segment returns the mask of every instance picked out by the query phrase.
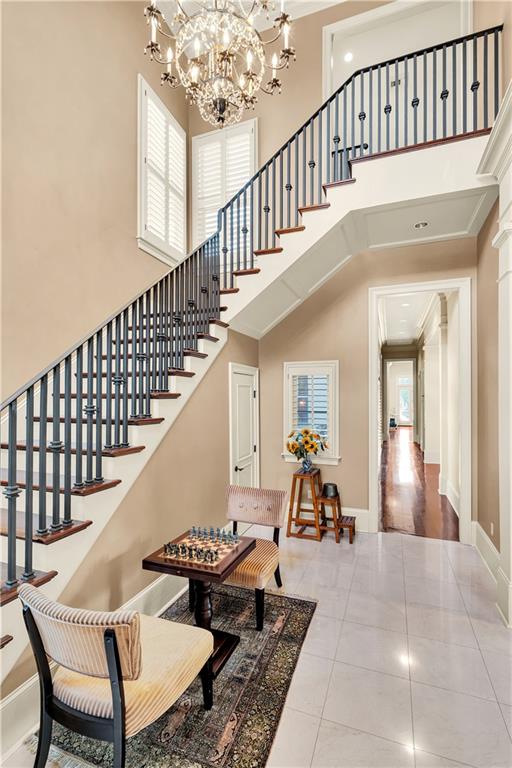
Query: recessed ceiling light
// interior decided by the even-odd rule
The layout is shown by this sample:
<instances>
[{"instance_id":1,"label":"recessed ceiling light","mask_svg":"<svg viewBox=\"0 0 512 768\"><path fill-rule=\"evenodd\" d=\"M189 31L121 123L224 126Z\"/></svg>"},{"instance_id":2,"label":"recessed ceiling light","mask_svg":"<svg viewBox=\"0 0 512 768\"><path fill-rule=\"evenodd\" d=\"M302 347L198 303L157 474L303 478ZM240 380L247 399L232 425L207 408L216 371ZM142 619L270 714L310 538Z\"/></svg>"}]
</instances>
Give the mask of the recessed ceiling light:
<instances>
[{"instance_id":1,"label":"recessed ceiling light","mask_svg":"<svg viewBox=\"0 0 512 768\"><path fill-rule=\"evenodd\" d=\"M408 303L402 303L401 306L404 307L408 307L411 305Z\"/></svg>"},{"instance_id":2,"label":"recessed ceiling light","mask_svg":"<svg viewBox=\"0 0 512 768\"><path fill-rule=\"evenodd\" d=\"M344 61L348 63L352 61L353 59L353 53L349 51L344 56Z\"/></svg>"},{"instance_id":3,"label":"recessed ceiling light","mask_svg":"<svg viewBox=\"0 0 512 768\"><path fill-rule=\"evenodd\" d=\"M425 221L421 221L414 224L414 228L418 229L422 229L427 227L429 223Z\"/></svg>"}]
</instances>

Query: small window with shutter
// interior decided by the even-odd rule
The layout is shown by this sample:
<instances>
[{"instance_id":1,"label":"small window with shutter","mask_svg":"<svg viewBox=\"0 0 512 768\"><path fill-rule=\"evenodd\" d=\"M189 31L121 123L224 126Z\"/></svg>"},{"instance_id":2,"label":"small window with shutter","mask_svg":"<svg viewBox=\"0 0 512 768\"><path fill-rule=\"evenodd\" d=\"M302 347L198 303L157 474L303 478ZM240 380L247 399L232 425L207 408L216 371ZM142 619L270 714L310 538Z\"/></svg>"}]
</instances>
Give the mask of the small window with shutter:
<instances>
[{"instance_id":1,"label":"small window with shutter","mask_svg":"<svg viewBox=\"0 0 512 768\"><path fill-rule=\"evenodd\" d=\"M186 254L186 133L161 100L139 74L139 166L138 189L139 210L138 225L138 242L140 247L172 266L183 259Z\"/></svg>"},{"instance_id":2,"label":"small window with shutter","mask_svg":"<svg viewBox=\"0 0 512 768\"><path fill-rule=\"evenodd\" d=\"M211 235L217 231L217 214L220 208L234 196L255 173L257 145L256 135L257 131L257 120L252 119L231 127L196 136L192 140L192 193L193 225L193 244L195 248ZM240 219L243 220L243 211Z\"/></svg>"},{"instance_id":3,"label":"small window with shutter","mask_svg":"<svg viewBox=\"0 0 512 768\"><path fill-rule=\"evenodd\" d=\"M339 462L339 388L338 379L339 365L338 361L322 361L318 362L284 362L284 444L291 432L308 428L319 434L328 445L328 449L314 457L314 462L319 464L323 463L334 464ZM288 460L297 461L291 454L284 453L283 456Z\"/></svg>"}]
</instances>

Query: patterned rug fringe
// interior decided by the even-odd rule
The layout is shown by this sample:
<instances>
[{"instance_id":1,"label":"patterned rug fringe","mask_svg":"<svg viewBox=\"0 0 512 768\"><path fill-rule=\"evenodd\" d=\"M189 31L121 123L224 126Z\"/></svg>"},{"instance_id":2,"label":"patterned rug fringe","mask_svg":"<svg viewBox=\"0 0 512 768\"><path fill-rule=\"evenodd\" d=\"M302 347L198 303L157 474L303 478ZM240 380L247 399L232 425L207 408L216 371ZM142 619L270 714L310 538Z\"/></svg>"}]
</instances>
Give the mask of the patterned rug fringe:
<instances>
[{"instance_id":1,"label":"patterned rug fringe","mask_svg":"<svg viewBox=\"0 0 512 768\"><path fill-rule=\"evenodd\" d=\"M47 762L48 768L94 768L91 763L89 763L75 756L68 753L52 744L50 748L49 756ZM31 753L35 755L37 751L38 737L33 735L23 744Z\"/></svg>"}]
</instances>

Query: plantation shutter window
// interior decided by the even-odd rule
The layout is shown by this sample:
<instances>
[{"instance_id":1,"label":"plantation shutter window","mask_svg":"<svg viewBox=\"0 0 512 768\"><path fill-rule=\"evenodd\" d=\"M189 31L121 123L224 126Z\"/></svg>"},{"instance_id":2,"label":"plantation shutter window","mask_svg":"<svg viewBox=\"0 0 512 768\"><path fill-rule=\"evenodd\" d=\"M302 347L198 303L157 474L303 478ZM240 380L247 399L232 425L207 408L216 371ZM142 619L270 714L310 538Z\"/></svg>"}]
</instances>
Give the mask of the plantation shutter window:
<instances>
[{"instance_id":1,"label":"plantation shutter window","mask_svg":"<svg viewBox=\"0 0 512 768\"><path fill-rule=\"evenodd\" d=\"M289 433L307 428L320 435L322 439L328 443L328 449L314 457L315 463L339 463L339 418L338 361L324 361L322 362L284 363L284 443L286 443ZM296 461L292 454L282 454L286 460Z\"/></svg>"},{"instance_id":2,"label":"plantation shutter window","mask_svg":"<svg viewBox=\"0 0 512 768\"><path fill-rule=\"evenodd\" d=\"M218 229L217 213L234 196L255 173L256 159L256 120L248 120L238 125L193 137L192 142L192 165L193 237L194 247L198 246ZM240 213L242 222L243 212Z\"/></svg>"},{"instance_id":3,"label":"plantation shutter window","mask_svg":"<svg viewBox=\"0 0 512 768\"><path fill-rule=\"evenodd\" d=\"M139 75L139 208L138 241L141 248L172 265L182 260L186 254L186 134L164 104L146 82Z\"/></svg>"}]
</instances>

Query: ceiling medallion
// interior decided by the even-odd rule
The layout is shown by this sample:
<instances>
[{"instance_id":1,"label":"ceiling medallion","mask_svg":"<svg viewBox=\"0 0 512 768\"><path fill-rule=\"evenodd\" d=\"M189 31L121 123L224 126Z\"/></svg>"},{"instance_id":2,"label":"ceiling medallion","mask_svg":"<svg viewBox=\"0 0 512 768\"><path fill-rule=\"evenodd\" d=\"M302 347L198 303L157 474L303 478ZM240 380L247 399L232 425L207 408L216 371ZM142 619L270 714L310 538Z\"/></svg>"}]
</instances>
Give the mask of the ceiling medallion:
<instances>
[{"instance_id":1,"label":"ceiling medallion","mask_svg":"<svg viewBox=\"0 0 512 768\"><path fill-rule=\"evenodd\" d=\"M264 40L253 24L258 15L265 13L268 19L273 6L266 0L196 0L192 3L184 3L179 0L172 0L173 14L164 16L154 0L144 11L150 30L150 41L144 50L151 58L166 67L160 82L173 88L182 85L190 102L197 105L202 118L218 128L240 122L245 109L255 108L260 90L272 96L275 91L281 92L281 82L277 75L278 71L288 67L291 59L295 60L295 50L290 44L291 21L282 1L280 13L275 19L270 39ZM266 58L266 47L275 45L282 38L282 48L273 52L269 64ZM164 55L158 36L168 41ZM195 10L188 12L184 9L190 5Z\"/></svg>"}]
</instances>

